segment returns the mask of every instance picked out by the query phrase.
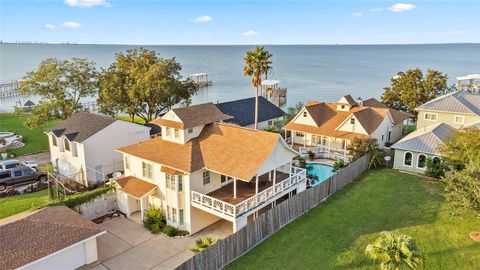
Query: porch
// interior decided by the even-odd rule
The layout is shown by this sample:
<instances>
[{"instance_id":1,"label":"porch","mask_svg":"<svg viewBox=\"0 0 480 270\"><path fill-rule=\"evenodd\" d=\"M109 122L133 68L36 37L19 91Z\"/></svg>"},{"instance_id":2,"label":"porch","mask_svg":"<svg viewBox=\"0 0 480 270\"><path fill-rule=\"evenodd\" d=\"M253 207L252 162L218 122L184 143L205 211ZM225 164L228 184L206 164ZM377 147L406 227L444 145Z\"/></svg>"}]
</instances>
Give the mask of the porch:
<instances>
[{"instance_id":1,"label":"porch","mask_svg":"<svg viewBox=\"0 0 480 270\"><path fill-rule=\"evenodd\" d=\"M246 218L249 214L254 213L283 196L294 190L298 192L303 191L306 187L306 170L291 165L291 163L261 175L258 175L248 182L234 179L234 181L214 191L207 194L203 194L192 190L191 202L193 206L222 218L234 222L234 230L243 224L246 224ZM242 222L237 221L242 220Z\"/></svg>"}]
</instances>

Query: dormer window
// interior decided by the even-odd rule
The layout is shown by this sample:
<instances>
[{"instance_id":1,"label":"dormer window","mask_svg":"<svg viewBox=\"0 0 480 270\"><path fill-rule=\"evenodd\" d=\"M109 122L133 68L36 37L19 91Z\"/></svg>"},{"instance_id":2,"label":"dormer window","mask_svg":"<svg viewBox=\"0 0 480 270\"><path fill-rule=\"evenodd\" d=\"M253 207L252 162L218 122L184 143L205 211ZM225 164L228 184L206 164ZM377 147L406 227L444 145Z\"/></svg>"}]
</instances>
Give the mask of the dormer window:
<instances>
[{"instance_id":1,"label":"dormer window","mask_svg":"<svg viewBox=\"0 0 480 270\"><path fill-rule=\"evenodd\" d=\"M52 144L53 146L57 146L57 138L53 135L51 136L52 140Z\"/></svg>"},{"instance_id":2,"label":"dormer window","mask_svg":"<svg viewBox=\"0 0 480 270\"><path fill-rule=\"evenodd\" d=\"M171 131L169 127L166 127L166 136L169 137L171 136Z\"/></svg>"},{"instance_id":3,"label":"dormer window","mask_svg":"<svg viewBox=\"0 0 480 270\"><path fill-rule=\"evenodd\" d=\"M345 109L345 105L341 105L341 109Z\"/></svg>"},{"instance_id":4,"label":"dormer window","mask_svg":"<svg viewBox=\"0 0 480 270\"><path fill-rule=\"evenodd\" d=\"M307 112L305 110L303 113L304 118L305 117L307 117Z\"/></svg>"},{"instance_id":5,"label":"dormer window","mask_svg":"<svg viewBox=\"0 0 480 270\"><path fill-rule=\"evenodd\" d=\"M66 139L64 139L64 147L66 151L70 151L70 144L68 140Z\"/></svg>"},{"instance_id":6,"label":"dormer window","mask_svg":"<svg viewBox=\"0 0 480 270\"><path fill-rule=\"evenodd\" d=\"M355 118L352 118L351 117L350 122L352 125L355 124Z\"/></svg>"},{"instance_id":7,"label":"dormer window","mask_svg":"<svg viewBox=\"0 0 480 270\"><path fill-rule=\"evenodd\" d=\"M191 128L189 129L188 130L188 134L192 134L193 133L193 129Z\"/></svg>"},{"instance_id":8,"label":"dormer window","mask_svg":"<svg viewBox=\"0 0 480 270\"><path fill-rule=\"evenodd\" d=\"M178 129L174 129L174 138L176 139L180 137L180 134Z\"/></svg>"}]
</instances>

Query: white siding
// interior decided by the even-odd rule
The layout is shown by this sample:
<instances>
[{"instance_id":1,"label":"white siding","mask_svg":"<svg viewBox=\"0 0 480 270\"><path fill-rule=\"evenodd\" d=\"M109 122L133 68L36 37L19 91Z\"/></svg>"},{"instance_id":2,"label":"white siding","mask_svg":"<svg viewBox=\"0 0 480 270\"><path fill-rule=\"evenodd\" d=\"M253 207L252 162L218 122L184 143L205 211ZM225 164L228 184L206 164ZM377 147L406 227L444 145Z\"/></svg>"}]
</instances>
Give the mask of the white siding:
<instances>
[{"instance_id":1,"label":"white siding","mask_svg":"<svg viewBox=\"0 0 480 270\"><path fill-rule=\"evenodd\" d=\"M365 129L364 128L355 116L353 114L345 120L338 128L338 130L349 132L357 133L362 134L366 134L368 135ZM354 119L354 124L351 123L351 119Z\"/></svg>"}]
</instances>

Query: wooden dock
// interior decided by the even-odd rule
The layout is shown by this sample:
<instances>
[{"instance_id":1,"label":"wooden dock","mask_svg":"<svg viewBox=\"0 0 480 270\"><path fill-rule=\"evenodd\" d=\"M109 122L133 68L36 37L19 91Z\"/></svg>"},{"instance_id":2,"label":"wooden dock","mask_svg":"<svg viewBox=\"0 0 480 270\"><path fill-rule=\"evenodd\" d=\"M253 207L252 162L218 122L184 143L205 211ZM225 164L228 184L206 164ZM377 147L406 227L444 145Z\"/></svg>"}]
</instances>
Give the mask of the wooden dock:
<instances>
[{"instance_id":1,"label":"wooden dock","mask_svg":"<svg viewBox=\"0 0 480 270\"><path fill-rule=\"evenodd\" d=\"M9 83L0 84L0 99L4 99L16 97L23 95L18 91L20 84L20 82L16 81Z\"/></svg>"}]
</instances>

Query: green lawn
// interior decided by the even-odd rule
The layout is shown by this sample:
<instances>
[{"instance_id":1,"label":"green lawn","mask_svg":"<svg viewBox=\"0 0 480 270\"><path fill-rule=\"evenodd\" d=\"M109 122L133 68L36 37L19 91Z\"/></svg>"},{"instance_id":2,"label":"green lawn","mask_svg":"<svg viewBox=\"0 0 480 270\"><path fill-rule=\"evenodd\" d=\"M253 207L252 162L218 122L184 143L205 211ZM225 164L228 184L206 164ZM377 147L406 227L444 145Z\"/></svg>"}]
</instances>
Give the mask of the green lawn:
<instances>
[{"instance_id":1,"label":"green lawn","mask_svg":"<svg viewBox=\"0 0 480 270\"><path fill-rule=\"evenodd\" d=\"M42 151L48 150L48 141L47 137L44 133L45 130L52 127L62 120L53 120L46 123L36 128L30 129L23 124L29 116L28 115L24 115L9 113L0 113L0 131L6 131L13 132L19 135L23 136L23 141L26 145L24 147L12 150L9 150L9 153L13 153L17 156L34 153Z\"/></svg>"},{"instance_id":2,"label":"green lawn","mask_svg":"<svg viewBox=\"0 0 480 270\"><path fill-rule=\"evenodd\" d=\"M320 205L288 225L228 267L230 269L379 269L378 265L373 263L363 255L366 245L374 240L381 231L393 231L407 234L412 236L421 250L429 256L424 269L477 269L480 264L480 244L470 239L467 233L480 229L480 219L469 211L458 217L452 216L451 207L445 203L441 193L442 187L438 184L427 183L412 175L400 173L392 170L383 169L366 172L358 183L348 186Z\"/></svg>"},{"instance_id":3,"label":"green lawn","mask_svg":"<svg viewBox=\"0 0 480 270\"><path fill-rule=\"evenodd\" d=\"M29 210L35 209L44 205L50 202L48 195L48 189L36 192L8 198L0 198L0 219L6 217Z\"/></svg>"},{"instance_id":4,"label":"green lawn","mask_svg":"<svg viewBox=\"0 0 480 270\"><path fill-rule=\"evenodd\" d=\"M143 124L146 122L143 119L137 116L135 116L134 121L135 123L139 124ZM122 120L126 121L131 122L131 118L128 116L116 116L116 118Z\"/></svg>"}]
</instances>

